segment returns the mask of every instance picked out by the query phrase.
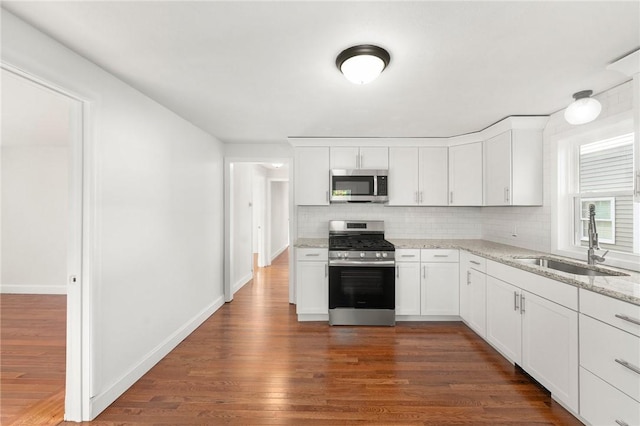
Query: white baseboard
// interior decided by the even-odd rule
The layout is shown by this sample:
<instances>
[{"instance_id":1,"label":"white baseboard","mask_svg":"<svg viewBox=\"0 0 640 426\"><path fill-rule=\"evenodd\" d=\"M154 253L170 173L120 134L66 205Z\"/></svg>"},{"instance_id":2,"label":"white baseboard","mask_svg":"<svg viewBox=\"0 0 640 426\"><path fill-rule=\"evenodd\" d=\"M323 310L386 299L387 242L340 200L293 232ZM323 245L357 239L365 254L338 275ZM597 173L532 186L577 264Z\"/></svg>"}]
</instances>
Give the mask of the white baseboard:
<instances>
[{"instance_id":1,"label":"white baseboard","mask_svg":"<svg viewBox=\"0 0 640 426\"><path fill-rule=\"evenodd\" d=\"M245 285L252 280L253 277L251 272L243 277L236 281L236 283L232 285L232 294L234 294L239 290Z\"/></svg>"},{"instance_id":2,"label":"white baseboard","mask_svg":"<svg viewBox=\"0 0 640 426\"><path fill-rule=\"evenodd\" d=\"M145 374L215 312L224 305L224 297L221 296L193 318L154 349L148 353L146 357L127 373L107 389L91 399L90 414L91 421L96 417Z\"/></svg>"},{"instance_id":3,"label":"white baseboard","mask_svg":"<svg viewBox=\"0 0 640 426\"><path fill-rule=\"evenodd\" d=\"M271 258L271 262L272 262L289 247L289 244L288 243L274 253L276 254L272 254Z\"/></svg>"},{"instance_id":4,"label":"white baseboard","mask_svg":"<svg viewBox=\"0 0 640 426\"><path fill-rule=\"evenodd\" d=\"M0 294L42 294L63 295L67 295L67 290L66 285L44 285L4 284L0 284Z\"/></svg>"}]
</instances>

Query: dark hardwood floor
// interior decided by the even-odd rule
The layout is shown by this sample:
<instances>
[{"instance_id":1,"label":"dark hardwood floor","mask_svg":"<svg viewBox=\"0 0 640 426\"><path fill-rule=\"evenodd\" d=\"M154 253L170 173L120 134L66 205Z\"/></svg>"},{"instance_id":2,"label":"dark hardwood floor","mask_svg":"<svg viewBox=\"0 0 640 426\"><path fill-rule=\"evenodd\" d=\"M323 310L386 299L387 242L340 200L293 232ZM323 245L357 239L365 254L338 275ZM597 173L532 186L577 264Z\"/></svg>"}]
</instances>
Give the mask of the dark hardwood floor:
<instances>
[{"instance_id":1,"label":"dark hardwood floor","mask_svg":"<svg viewBox=\"0 0 640 426\"><path fill-rule=\"evenodd\" d=\"M64 405L66 337L66 295L31 295L1 294L0 299L0 425L56 425L63 419Z\"/></svg>"},{"instance_id":2,"label":"dark hardwood floor","mask_svg":"<svg viewBox=\"0 0 640 426\"><path fill-rule=\"evenodd\" d=\"M255 279L237 293L232 303L225 305L90 424L103 425L128 424L189 425L248 424L304 424L339 425L347 424L496 425L572 425L580 423L462 323L400 323L395 327L330 327L325 323L297 323L294 306L288 304L288 253L283 253L271 267L258 269Z\"/></svg>"}]
</instances>

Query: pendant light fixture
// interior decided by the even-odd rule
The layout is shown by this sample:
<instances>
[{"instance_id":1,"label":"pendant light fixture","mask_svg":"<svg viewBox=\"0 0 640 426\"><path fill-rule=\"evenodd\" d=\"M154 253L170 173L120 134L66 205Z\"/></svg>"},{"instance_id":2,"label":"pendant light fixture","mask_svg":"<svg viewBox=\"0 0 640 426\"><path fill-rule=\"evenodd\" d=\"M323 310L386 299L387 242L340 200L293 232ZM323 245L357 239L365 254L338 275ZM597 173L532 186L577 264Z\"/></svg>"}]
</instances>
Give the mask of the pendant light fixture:
<instances>
[{"instance_id":1,"label":"pendant light fixture","mask_svg":"<svg viewBox=\"0 0 640 426\"><path fill-rule=\"evenodd\" d=\"M390 55L386 50L380 47L372 45L357 45L349 48L343 51L337 56L336 63L338 68L348 80L355 84L365 84L375 80L390 62Z\"/></svg>"},{"instance_id":2,"label":"pendant light fixture","mask_svg":"<svg viewBox=\"0 0 640 426\"><path fill-rule=\"evenodd\" d=\"M593 90L586 90L575 93L572 97L576 100L567 107L564 113L564 116L567 122L574 125L584 124L595 120L601 112L601 106L600 102L591 97Z\"/></svg>"}]
</instances>

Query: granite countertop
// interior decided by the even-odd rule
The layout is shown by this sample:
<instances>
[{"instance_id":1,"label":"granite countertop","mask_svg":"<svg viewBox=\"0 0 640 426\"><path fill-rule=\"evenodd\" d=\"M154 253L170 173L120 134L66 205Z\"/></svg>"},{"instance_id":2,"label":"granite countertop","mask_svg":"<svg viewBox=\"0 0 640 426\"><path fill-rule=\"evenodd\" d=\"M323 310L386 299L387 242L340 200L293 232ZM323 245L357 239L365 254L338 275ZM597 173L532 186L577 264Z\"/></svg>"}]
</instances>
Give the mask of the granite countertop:
<instances>
[{"instance_id":1,"label":"granite countertop","mask_svg":"<svg viewBox=\"0 0 640 426\"><path fill-rule=\"evenodd\" d=\"M640 273L632 271L600 264L589 268L617 273L628 274L626 275L602 276L585 276L568 273L521 262L514 258L524 258L543 257L549 259L558 259L564 262L586 267L586 263L573 259L498 243L481 240L448 240L388 239L399 249L415 249L419 248L434 249L438 248L461 249L476 255L574 286L599 293L640 306Z\"/></svg>"},{"instance_id":2,"label":"granite countertop","mask_svg":"<svg viewBox=\"0 0 640 426\"><path fill-rule=\"evenodd\" d=\"M640 306L640 273L604 265L589 267L597 270L610 271L627 274L618 276L585 276L567 273L517 261L516 257L542 257L550 259L559 259L567 263L585 266L585 263L572 259L517 247L483 240L445 239L388 239L398 249L461 249L476 255L581 288L599 293ZM299 238L293 246L301 248L328 248L328 238Z\"/></svg>"}]
</instances>

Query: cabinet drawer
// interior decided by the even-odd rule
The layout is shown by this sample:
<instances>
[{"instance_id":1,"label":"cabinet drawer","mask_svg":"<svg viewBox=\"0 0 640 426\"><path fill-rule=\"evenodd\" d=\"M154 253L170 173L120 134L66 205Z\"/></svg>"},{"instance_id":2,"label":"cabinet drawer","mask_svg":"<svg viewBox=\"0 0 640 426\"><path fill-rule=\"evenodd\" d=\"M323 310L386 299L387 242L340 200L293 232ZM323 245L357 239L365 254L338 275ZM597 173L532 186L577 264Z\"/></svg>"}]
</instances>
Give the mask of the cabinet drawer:
<instances>
[{"instance_id":1,"label":"cabinet drawer","mask_svg":"<svg viewBox=\"0 0 640 426\"><path fill-rule=\"evenodd\" d=\"M526 291L557 303L575 311L578 311L578 288L568 284L548 278L497 262L493 261L487 261L487 274L521 288Z\"/></svg>"},{"instance_id":2,"label":"cabinet drawer","mask_svg":"<svg viewBox=\"0 0 640 426\"><path fill-rule=\"evenodd\" d=\"M463 260L464 263L460 265L462 270L470 269L474 269L484 273L486 272L486 259L480 256L475 255L467 252L464 253Z\"/></svg>"},{"instance_id":3,"label":"cabinet drawer","mask_svg":"<svg viewBox=\"0 0 640 426\"><path fill-rule=\"evenodd\" d=\"M581 313L579 326L580 332L580 355L581 365L607 382L640 402L640 338L582 314Z\"/></svg>"},{"instance_id":4,"label":"cabinet drawer","mask_svg":"<svg viewBox=\"0 0 640 426\"><path fill-rule=\"evenodd\" d=\"M580 415L590 424L594 426L607 425L640 425L640 403L629 397L601 379L594 375L584 368L580 368L580 379L581 383L580 394Z\"/></svg>"},{"instance_id":5,"label":"cabinet drawer","mask_svg":"<svg viewBox=\"0 0 640 426\"><path fill-rule=\"evenodd\" d=\"M596 293L588 290L580 289L580 312L626 331L640 337L640 306L629 303Z\"/></svg>"},{"instance_id":6,"label":"cabinet drawer","mask_svg":"<svg viewBox=\"0 0 640 426\"><path fill-rule=\"evenodd\" d=\"M420 249L397 249L395 252L395 258L396 262L420 262Z\"/></svg>"},{"instance_id":7,"label":"cabinet drawer","mask_svg":"<svg viewBox=\"0 0 640 426\"><path fill-rule=\"evenodd\" d=\"M454 249L421 249L421 262L459 262L459 251Z\"/></svg>"},{"instance_id":8,"label":"cabinet drawer","mask_svg":"<svg viewBox=\"0 0 640 426\"><path fill-rule=\"evenodd\" d=\"M297 248L296 251L296 255L297 261L328 261L328 249L324 248Z\"/></svg>"}]
</instances>

